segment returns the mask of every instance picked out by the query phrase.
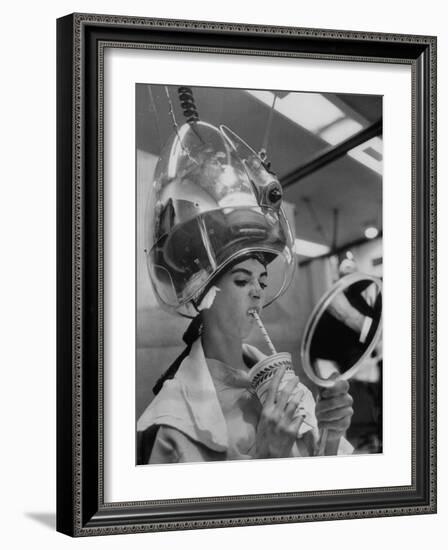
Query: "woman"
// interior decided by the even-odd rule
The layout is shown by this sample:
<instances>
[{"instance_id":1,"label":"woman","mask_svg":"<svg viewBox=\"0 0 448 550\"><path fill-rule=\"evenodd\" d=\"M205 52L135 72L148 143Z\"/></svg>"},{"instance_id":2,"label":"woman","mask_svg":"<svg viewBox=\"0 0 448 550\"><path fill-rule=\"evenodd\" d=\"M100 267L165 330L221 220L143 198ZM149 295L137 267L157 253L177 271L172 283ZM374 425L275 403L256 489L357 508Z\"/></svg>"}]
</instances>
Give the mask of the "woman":
<instances>
[{"instance_id":1,"label":"woman","mask_svg":"<svg viewBox=\"0 0 448 550\"><path fill-rule=\"evenodd\" d=\"M158 163L150 201L148 264L151 281L159 303L169 311L195 317L185 335L187 349L174 363L156 386L157 395L139 419L137 427L140 435L140 463L159 463L306 456L315 454L319 428L329 429L325 454L350 451L342 437L348 427L352 412L347 382L337 382L332 388L322 391L316 405L309 390L296 377L282 385L284 368L277 371L270 384L267 398L262 406L249 383L249 369L265 356L257 349L244 343L256 323L251 311L259 312L288 288L295 265L292 236L281 206L282 191L278 180L257 154L228 129L196 121L193 125L186 124L175 133ZM268 272L271 268L277 272L276 284L268 282Z\"/></svg>"},{"instance_id":2,"label":"woman","mask_svg":"<svg viewBox=\"0 0 448 550\"><path fill-rule=\"evenodd\" d=\"M334 387L323 392L315 408L311 393L294 377L283 389L278 388L286 369L280 368L272 380L266 401L262 406L249 384L249 367L264 357L257 349L244 343L256 323L250 311L261 309L268 280L266 268L259 256L252 255L229 268L216 283L216 295L211 307L201 311L202 330L193 343L190 351L172 380L166 380L161 391L139 420L140 431L158 426L154 444L144 460L152 463L185 462L259 458L275 458L312 455L315 451L317 421L320 429L325 427L329 430L325 454L336 454L342 437L349 426L352 412L347 381L337 382ZM299 406L305 407L308 417L306 424L302 424L302 416L296 414ZM342 450L348 451L346 443Z\"/></svg>"}]
</instances>

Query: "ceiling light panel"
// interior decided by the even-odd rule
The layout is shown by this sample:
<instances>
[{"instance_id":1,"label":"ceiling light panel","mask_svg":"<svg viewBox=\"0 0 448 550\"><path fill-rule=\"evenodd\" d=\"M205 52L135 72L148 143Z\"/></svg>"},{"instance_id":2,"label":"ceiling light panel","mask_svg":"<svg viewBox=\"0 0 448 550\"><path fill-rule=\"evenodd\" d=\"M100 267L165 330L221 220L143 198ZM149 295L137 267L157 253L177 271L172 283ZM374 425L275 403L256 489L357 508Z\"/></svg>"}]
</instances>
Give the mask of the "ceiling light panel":
<instances>
[{"instance_id":1,"label":"ceiling light panel","mask_svg":"<svg viewBox=\"0 0 448 550\"><path fill-rule=\"evenodd\" d=\"M340 108L320 93L278 93L275 103L275 110L293 122L318 136L329 145L334 146L340 143L361 131L365 127L358 121L350 117ZM382 138L375 137L370 140L356 147L347 153L352 158L378 173L382 175ZM262 90L247 90L249 94L271 108L274 102L274 92Z\"/></svg>"},{"instance_id":2,"label":"ceiling light panel","mask_svg":"<svg viewBox=\"0 0 448 550\"><path fill-rule=\"evenodd\" d=\"M382 160L383 156L382 151L382 145L383 143L382 138L374 137L351 150L346 154L373 170L379 174L382 174L383 168L383 164ZM376 154L376 159L368 150L373 150Z\"/></svg>"},{"instance_id":3,"label":"ceiling light panel","mask_svg":"<svg viewBox=\"0 0 448 550\"><path fill-rule=\"evenodd\" d=\"M331 250L328 246L313 242L301 239L295 239L294 252L299 255L310 257L317 257L328 253Z\"/></svg>"},{"instance_id":4,"label":"ceiling light panel","mask_svg":"<svg viewBox=\"0 0 448 550\"><path fill-rule=\"evenodd\" d=\"M322 129L344 116L344 112L319 93L290 93L283 97L277 97L275 105L275 110L297 124L314 133L318 133ZM259 90L248 90L249 94L271 107L275 96L272 92Z\"/></svg>"},{"instance_id":5,"label":"ceiling light panel","mask_svg":"<svg viewBox=\"0 0 448 550\"><path fill-rule=\"evenodd\" d=\"M346 118L338 121L331 125L320 133L319 135L323 140L332 145L335 145L341 142L362 130L363 126L358 122L352 119Z\"/></svg>"}]
</instances>

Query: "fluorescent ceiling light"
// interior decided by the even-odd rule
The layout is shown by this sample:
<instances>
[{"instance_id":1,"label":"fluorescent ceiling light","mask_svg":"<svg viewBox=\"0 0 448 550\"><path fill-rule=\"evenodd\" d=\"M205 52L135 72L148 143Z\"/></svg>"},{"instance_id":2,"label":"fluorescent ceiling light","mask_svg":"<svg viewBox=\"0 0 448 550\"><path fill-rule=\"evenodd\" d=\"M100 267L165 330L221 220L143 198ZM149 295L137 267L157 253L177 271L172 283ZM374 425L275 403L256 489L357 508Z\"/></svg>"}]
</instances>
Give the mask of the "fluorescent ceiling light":
<instances>
[{"instance_id":1,"label":"fluorescent ceiling light","mask_svg":"<svg viewBox=\"0 0 448 550\"><path fill-rule=\"evenodd\" d=\"M309 130L315 133L344 116L342 111L327 99L320 94L314 93L305 93L300 95L290 94L280 100L276 106L277 110L285 116Z\"/></svg>"},{"instance_id":2,"label":"fluorescent ceiling light","mask_svg":"<svg viewBox=\"0 0 448 550\"><path fill-rule=\"evenodd\" d=\"M352 119L348 118L344 118L344 119L337 121L318 134L319 136L328 143L332 145L335 145L341 142L362 130L363 126L358 122Z\"/></svg>"},{"instance_id":3,"label":"fluorescent ceiling light","mask_svg":"<svg viewBox=\"0 0 448 550\"><path fill-rule=\"evenodd\" d=\"M295 239L294 252L299 255L310 257L317 257L326 254L331 250L328 246L313 242L301 239Z\"/></svg>"},{"instance_id":4,"label":"fluorescent ceiling light","mask_svg":"<svg viewBox=\"0 0 448 550\"><path fill-rule=\"evenodd\" d=\"M345 115L342 110L336 106L322 95L318 93L292 93L282 97L277 97L275 104L275 110L283 115L290 120L313 133L317 133L320 130L330 125ZM248 90L248 93L270 107L272 106L274 99L274 94L268 91L252 90Z\"/></svg>"},{"instance_id":5,"label":"fluorescent ceiling light","mask_svg":"<svg viewBox=\"0 0 448 550\"><path fill-rule=\"evenodd\" d=\"M320 93L287 93L284 97L277 96L275 103L275 110L293 122L318 136L327 143L334 146L362 130L366 126L352 118ZM378 173L382 175L382 138L375 137L370 140L356 147L347 153L352 158ZM248 93L271 108L274 101L274 92L259 90L247 90Z\"/></svg>"},{"instance_id":6,"label":"fluorescent ceiling light","mask_svg":"<svg viewBox=\"0 0 448 550\"><path fill-rule=\"evenodd\" d=\"M375 137L361 144L348 152L348 155L378 173L382 174L383 165L382 160L382 147L383 143L382 139L378 137ZM372 149L374 156L367 151Z\"/></svg>"}]
</instances>

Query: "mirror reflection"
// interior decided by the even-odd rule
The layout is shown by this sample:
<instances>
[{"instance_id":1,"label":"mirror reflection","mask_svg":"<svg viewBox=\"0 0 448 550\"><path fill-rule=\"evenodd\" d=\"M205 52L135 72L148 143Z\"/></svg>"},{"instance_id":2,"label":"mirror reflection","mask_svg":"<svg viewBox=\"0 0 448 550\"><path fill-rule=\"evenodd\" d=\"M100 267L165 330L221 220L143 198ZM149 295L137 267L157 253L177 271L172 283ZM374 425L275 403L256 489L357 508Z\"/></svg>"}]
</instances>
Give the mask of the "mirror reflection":
<instances>
[{"instance_id":1,"label":"mirror reflection","mask_svg":"<svg viewBox=\"0 0 448 550\"><path fill-rule=\"evenodd\" d=\"M327 391L335 391L341 380L354 380L350 385L353 402L359 415L365 416L366 411L362 412L363 403L369 408L366 392L380 388L381 370L381 354L382 288L381 279L356 272L342 277L320 300L309 318L302 343L302 360L304 369L311 381L322 388L334 388ZM369 432L358 420L348 431L348 435L356 442L358 448L364 446L363 439L368 433L367 445L374 450L382 448L380 440L370 441L371 437L382 433L378 424L379 418L375 418ZM328 436L328 429L323 427L320 435L318 455L324 455ZM356 425L362 425L362 433L357 433ZM375 395L373 400L379 402L379 395Z\"/></svg>"},{"instance_id":2,"label":"mirror reflection","mask_svg":"<svg viewBox=\"0 0 448 550\"><path fill-rule=\"evenodd\" d=\"M360 274L353 283L353 276L349 276L346 280L342 279L338 288L323 302L321 307L315 314L312 333L309 338L309 357L306 361L314 374L316 381L339 377L349 378L355 374L355 369L362 366L361 359L368 359L369 351L374 351L375 344L378 339L381 319L382 303L380 283L370 278L363 278Z\"/></svg>"}]
</instances>

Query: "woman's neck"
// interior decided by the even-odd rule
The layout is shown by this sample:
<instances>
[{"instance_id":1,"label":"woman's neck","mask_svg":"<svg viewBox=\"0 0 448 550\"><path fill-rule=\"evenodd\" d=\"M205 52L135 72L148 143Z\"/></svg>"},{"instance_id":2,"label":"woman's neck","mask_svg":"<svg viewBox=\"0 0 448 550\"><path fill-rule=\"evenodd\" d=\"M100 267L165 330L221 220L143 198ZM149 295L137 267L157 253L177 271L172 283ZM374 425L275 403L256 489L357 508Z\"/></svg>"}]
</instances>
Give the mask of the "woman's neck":
<instances>
[{"instance_id":1,"label":"woman's neck","mask_svg":"<svg viewBox=\"0 0 448 550\"><path fill-rule=\"evenodd\" d=\"M209 328L211 327L204 326L202 334L202 344L205 356L211 359L217 360L236 368L246 369L242 353L242 340L240 337L227 334L224 333L216 327Z\"/></svg>"}]
</instances>

